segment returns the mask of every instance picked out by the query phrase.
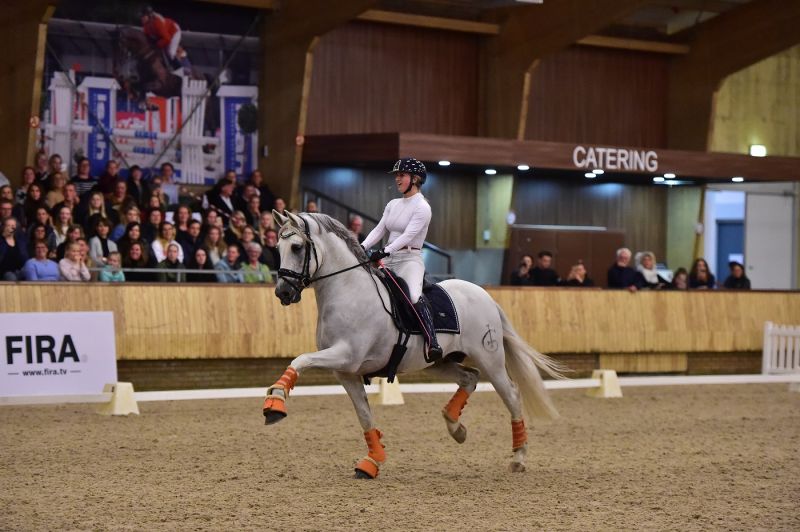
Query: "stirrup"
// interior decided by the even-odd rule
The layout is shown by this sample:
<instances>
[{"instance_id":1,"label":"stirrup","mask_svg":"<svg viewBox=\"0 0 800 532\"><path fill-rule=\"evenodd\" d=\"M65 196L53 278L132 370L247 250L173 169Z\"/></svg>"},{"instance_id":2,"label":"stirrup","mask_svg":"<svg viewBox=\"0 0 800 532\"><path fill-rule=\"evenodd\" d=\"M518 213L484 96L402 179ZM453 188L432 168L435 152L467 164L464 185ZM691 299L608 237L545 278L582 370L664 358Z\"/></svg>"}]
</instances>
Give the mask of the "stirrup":
<instances>
[{"instance_id":1,"label":"stirrup","mask_svg":"<svg viewBox=\"0 0 800 532\"><path fill-rule=\"evenodd\" d=\"M437 344L439 343L429 346L425 352L425 361L429 363L435 362L441 359L443 355L443 351L440 345Z\"/></svg>"}]
</instances>

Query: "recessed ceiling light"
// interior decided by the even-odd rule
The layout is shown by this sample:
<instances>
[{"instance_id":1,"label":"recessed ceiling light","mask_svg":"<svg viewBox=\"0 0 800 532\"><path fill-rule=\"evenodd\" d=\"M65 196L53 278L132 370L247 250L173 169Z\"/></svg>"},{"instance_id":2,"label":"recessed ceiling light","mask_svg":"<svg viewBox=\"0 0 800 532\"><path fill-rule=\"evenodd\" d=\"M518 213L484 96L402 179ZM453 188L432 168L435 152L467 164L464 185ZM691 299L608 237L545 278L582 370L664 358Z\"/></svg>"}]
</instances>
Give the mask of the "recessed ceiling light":
<instances>
[{"instance_id":1,"label":"recessed ceiling light","mask_svg":"<svg viewBox=\"0 0 800 532\"><path fill-rule=\"evenodd\" d=\"M739 176L735 177L732 177L731 181L734 182L741 183L739 182L744 182L744 178Z\"/></svg>"},{"instance_id":2,"label":"recessed ceiling light","mask_svg":"<svg viewBox=\"0 0 800 532\"><path fill-rule=\"evenodd\" d=\"M595 174L591 172L588 172L584 174L586 178L592 179L596 178L596 174Z\"/></svg>"},{"instance_id":3,"label":"recessed ceiling light","mask_svg":"<svg viewBox=\"0 0 800 532\"><path fill-rule=\"evenodd\" d=\"M520 171L526 171L530 170L530 169L529 165L523 164L521 164L517 166L517 169Z\"/></svg>"},{"instance_id":4,"label":"recessed ceiling light","mask_svg":"<svg viewBox=\"0 0 800 532\"><path fill-rule=\"evenodd\" d=\"M450 161L445 160L441 160L439 161L438 162L439 166L448 166L451 164Z\"/></svg>"},{"instance_id":5,"label":"recessed ceiling light","mask_svg":"<svg viewBox=\"0 0 800 532\"><path fill-rule=\"evenodd\" d=\"M756 157L764 157L767 155L767 151L766 146L762 145L750 145L749 150L750 155Z\"/></svg>"},{"instance_id":6,"label":"recessed ceiling light","mask_svg":"<svg viewBox=\"0 0 800 532\"><path fill-rule=\"evenodd\" d=\"M597 175L601 175L604 174L604 170L602 169L595 169L594 168L593 173Z\"/></svg>"},{"instance_id":7,"label":"recessed ceiling light","mask_svg":"<svg viewBox=\"0 0 800 532\"><path fill-rule=\"evenodd\" d=\"M489 168L491 169L485 169L485 174L490 175L494 175L498 172L494 169Z\"/></svg>"},{"instance_id":8,"label":"recessed ceiling light","mask_svg":"<svg viewBox=\"0 0 800 532\"><path fill-rule=\"evenodd\" d=\"M664 176L666 178L674 178L677 176L673 173L665 173Z\"/></svg>"},{"instance_id":9,"label":"recessed ceiling light","mask_svg":"<svg viewBox=\"0 0 800 532\"><path fill-rule=\"evenodd\" d=\"M664 181L664 184L672 186L673 185L677 185L681 184L681 182L677 180L668 179Z\"/></svg>"},{"instance_id":10,"label":"recessed ceiling light","mask_svg":"<svg viewBox=\"0 0 800 532\"><path fill-rule=\"evenodd\" d=\"M652 179L654 183L662 183L665 181L665 177L657 176Z\"/></svg>"}]
</instances>

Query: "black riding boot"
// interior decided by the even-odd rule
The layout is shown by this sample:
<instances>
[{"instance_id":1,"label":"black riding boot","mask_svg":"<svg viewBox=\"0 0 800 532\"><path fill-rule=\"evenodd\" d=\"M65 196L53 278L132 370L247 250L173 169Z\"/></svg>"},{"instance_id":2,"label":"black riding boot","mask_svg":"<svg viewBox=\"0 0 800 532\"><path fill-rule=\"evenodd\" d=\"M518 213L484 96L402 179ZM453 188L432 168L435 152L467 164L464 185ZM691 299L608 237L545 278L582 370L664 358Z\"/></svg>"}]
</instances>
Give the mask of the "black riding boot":
<instances>
[{"instance_id":1,"label":"black riding boot","mask_svg":"<svg viewBox=\"0 0 800 532\"><path fill-rule=\"evenodd\" d=\"M427 351L425 355L426 362L433 362L442 358L443 351L436 338L436 333L430 308L428 303L424 296L420 296L419 301L414 306L421 319L430 339L430 343L427 347Z\"/></svg>"}]
</instances>

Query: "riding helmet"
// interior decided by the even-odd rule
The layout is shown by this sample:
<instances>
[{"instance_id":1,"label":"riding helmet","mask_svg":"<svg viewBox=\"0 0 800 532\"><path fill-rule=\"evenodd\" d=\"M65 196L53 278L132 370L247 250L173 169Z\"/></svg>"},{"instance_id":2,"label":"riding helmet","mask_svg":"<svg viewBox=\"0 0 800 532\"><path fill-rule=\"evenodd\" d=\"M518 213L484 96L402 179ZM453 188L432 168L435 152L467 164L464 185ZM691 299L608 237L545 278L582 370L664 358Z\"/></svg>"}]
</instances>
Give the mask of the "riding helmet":
<instances>
[{"instance_id":1,"label":"riding helmet","mask_svg":"<svg viewBox=\"0 0 800 532\"><path fill-rule=\"evenodd\" d=\"M390 172L387 172L393 174L403 172L418 176L420 179L420 185L425 183L426 179L426 169L423 163L412 157L410 158L402 158L397 161Z\"/></svg>"}]
</instances>

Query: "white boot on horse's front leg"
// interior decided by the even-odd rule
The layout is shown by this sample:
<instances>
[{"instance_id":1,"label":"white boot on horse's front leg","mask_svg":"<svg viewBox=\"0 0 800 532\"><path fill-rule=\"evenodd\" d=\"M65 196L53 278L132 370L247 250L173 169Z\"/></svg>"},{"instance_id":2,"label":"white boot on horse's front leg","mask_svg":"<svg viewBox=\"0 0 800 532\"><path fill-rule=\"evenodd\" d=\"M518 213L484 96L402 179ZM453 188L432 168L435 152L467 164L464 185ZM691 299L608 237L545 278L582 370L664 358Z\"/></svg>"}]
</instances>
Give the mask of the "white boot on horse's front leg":
<instances>
[{"instance_id":1,"label":"white boot on horse's front leg","mask_svg":"<svg viewBox=\"0 0 800 532\"><path fill-rule=\"evenodd\" d=\"M524 461L526 457L527 451L527 443L521 447L513 451L513 457L509 467L510 471L514 473L526 471L526 467Z\"/></svg>"}]
</instances>

